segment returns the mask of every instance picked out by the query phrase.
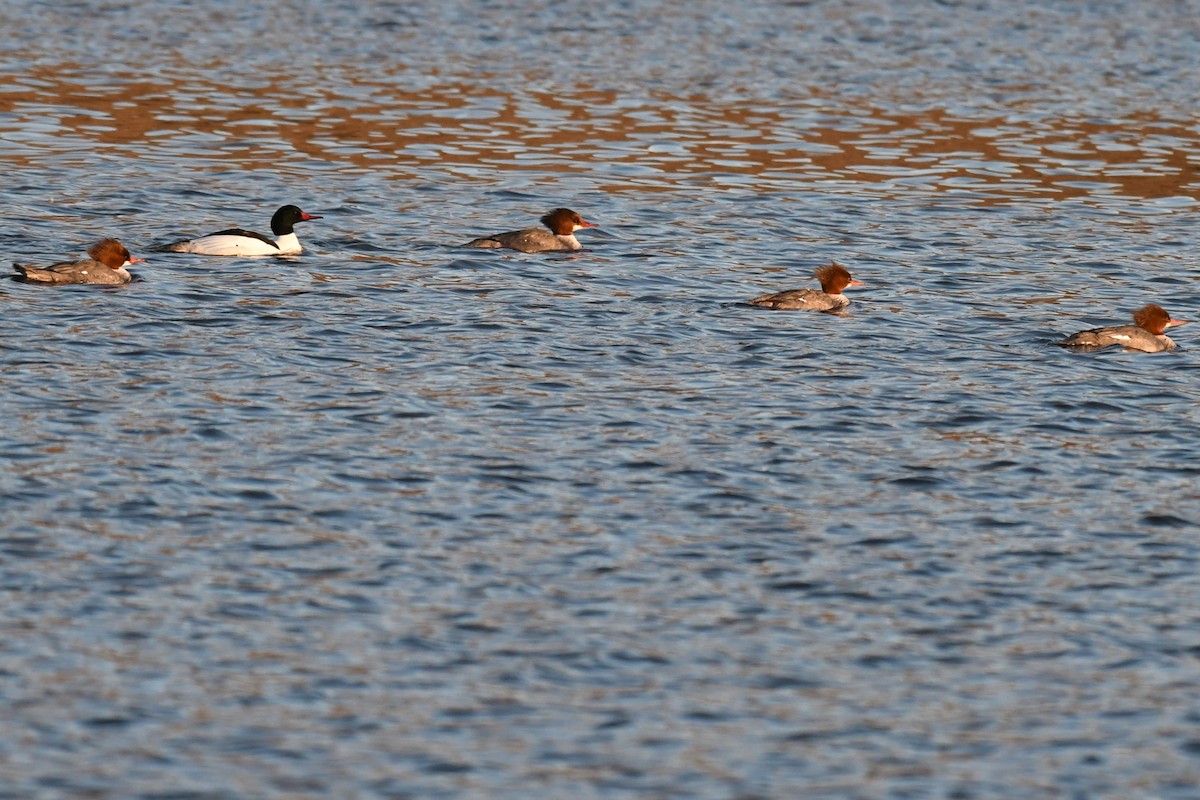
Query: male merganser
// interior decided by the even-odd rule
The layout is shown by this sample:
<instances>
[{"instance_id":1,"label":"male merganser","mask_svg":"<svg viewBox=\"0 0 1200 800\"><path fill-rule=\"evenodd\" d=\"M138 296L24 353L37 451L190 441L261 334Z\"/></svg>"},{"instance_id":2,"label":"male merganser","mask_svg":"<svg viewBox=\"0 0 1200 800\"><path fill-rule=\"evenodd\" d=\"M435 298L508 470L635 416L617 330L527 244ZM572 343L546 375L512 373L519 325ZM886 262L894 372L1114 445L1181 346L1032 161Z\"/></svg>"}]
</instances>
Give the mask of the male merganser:
<instances>
[{"instance_id":1,"label":"male merganser","mask_svg":"<svg viewBox=\"0 0 1200 800\"><path fill-rule=\"evenodd\" d=\"M1177 346L1164 332L1166 328L1186 324L1186 321L1173 319L1167 311L1155 304L1149 304L1133 312L1134 325L1117 326L1085 330L1056 343L1062 346L1071 347L1098 348L1119 344L1125 348L1147 352L1159 352L1173 349Z\"/></svg>"},{"instance_id":2,"label":"male merganser","mask_svg":"<svg viewBox=\"0 0 1200 800\"><path fill-rule=\"evenodd\" d=\"M96 243L87 251L90 258L74 261L57 263L46 268L40 268L13 263L14 270L20 274L19 280L32 283L59 284L105 284L112 285L128 283L133 279L126 267L132 264L145 262L140 258L132 258L128 250L117 239L107 238Z\"/></svg>"},{"instance_id":3,"label":"male merganser","mask_svg":"<svg viewBox=\"0 0 1200 800\"><path fill-rule=\"evenodd\" d=\"M583 247L574 235L575 231L585 228L598 227L595 223L586 222L578 213L566 208L557 208L543 216L540 221L549 231L537 228L532 228L504 233L478 238L462 246L466 247L489 248L508 248L527 253L558 251L577 251Z\"/></svg>"},{"instance_id":4,"label":"male merganser","mask_svg":"<svg viewBox=\"0 0 1200 800\"><path fill-rule=\"evenodd\" d=\"M162 249L166 251L209 255L232 256L288 255L302 253L302 248L292 226L300 222L321 219L320 216L307 214L295 205L285 205L277 210L271 219L271 229L277 240L258 233L242 229L228 229L190 240L185 240L166 245Z\"/></svg>"},{"instance_id":5,"label":"male merganser","mask_svg":"<svg viewBox=\"0 0 1200 800\"><path fill-rule=\"evenodd\" d=\"M821 290L811 289L792 290L761 296L748 302L753 305L780 310L807 310L827 312L836 312L848 306L850 301L842 292L847 287L864 285L861 281L853 280L849 272L839 264L831 263L815 270L814 275L821 284Z\"/></svg>"}]
</instances>

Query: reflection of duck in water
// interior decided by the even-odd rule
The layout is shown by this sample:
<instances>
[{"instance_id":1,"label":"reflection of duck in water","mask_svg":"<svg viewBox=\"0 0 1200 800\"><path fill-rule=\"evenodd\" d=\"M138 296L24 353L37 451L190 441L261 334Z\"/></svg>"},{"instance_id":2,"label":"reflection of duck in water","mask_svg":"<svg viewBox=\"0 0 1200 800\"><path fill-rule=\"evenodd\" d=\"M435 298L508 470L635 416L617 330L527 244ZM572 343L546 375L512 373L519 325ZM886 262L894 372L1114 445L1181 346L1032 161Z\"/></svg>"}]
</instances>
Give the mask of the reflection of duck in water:
<instances>
[{"instance_id":1,"label":"reflection of duck in water","mask_svg":"<svg viewBox=\"0 0 1200 800\"><path fill-rule=\"evenodd\" d=\"M106 238L96 243L87 251L90 258L68 262L61 262L45 268L18 265L14 263L13 267L21 276L17 279L32 283L57 284L104 284L111 285L129 283L133 277L125 268L134 263L142 263L144 259L132 258L127 248L116 239Z\"/></svg>"},{"instance_id":2,"label":"reflection of duck in water","mask_svg":"<svg viewBox=\"0 0 1200 800\"><path fill-rule=\"evenodd\" d=\"M243 229L227 229L194 239L175 242L161 248L166 251L208 255L231 256L289 255L302 252L302 248L294 231L294 225L300 222L321 219L320 216L307 214L295 205L285 205L277 210L271 219L271 230L278 239L272 239L264 235Z\"/></svg>"},{"instance_id":3,"label":"reflection of duck in water","mask_svg":"<svg viewBox=\"0 0 1200 800\"><path fill-rule=\"evenodd\" d=\"M491 248L508 248L528 253L559 251L577 251L583 247L574 235L575 231L585 228L598 227L595 223L586 222L578 213L566 208L557 208L542 217L541 222L548 230L533 228L481 237L466 243L464 247Z\"/></svg>"},{"instance_id":4,"label":"reflection of duck in water","mask_svg":"<svg viewBox=\"0 0 1200 800\"><path fill-rule=\"evenodd\" d=\"M838 311L849 305L850 301L842 292L848 287L865 285L860 281L854 280L845 268L834 262L817 269L813 274L821 284L821 289L804 289L790 290L762 296L749 301L751 305L780 310L807 310L827 312Z\"/></svg>"},{"instance_id":5,"label":"reflection of duck in water","mask_svg":"<svg viewBox=\"0 0 1200 800\"><path fill-rule=\"evenodd\" d=\"M1164 332L1166 328L1186 324L1186 321L1172 319L1168 311L1157 305L1149 304L1133 312L1134 325L1117 326L1085 330L1056 343L1065 347L1099 348L1119 344L1125 348L1147 352L1159 352L1173 349L1177 346Z\"/></svg>"}]
</instances>

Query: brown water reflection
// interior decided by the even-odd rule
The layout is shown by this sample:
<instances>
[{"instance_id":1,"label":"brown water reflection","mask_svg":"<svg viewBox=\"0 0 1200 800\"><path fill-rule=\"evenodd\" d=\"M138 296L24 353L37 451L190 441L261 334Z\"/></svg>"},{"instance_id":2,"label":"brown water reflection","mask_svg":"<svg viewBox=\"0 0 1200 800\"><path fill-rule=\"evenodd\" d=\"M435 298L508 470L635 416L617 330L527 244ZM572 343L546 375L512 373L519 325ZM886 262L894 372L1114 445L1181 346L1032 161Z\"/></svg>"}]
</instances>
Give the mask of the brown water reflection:
<instances>
[{"instance_id":1,"label":"brown water reflection","mask_svg":"<svg viewBox=\"0 0 1200 800\"><path fill-rule=\"evenodd\" d=\"M286 170L288 162L305 157L403 180L436 171L471 180L479 170L574 169L613 178L599 183L607 192L669 190L691 182L728 182L767 190L797 180L858 184L875 191L978 191L982 203L1016 198L1114 195L1139 198L1197 197L1194 162L1200 154L1195 120L1170 120L1151 114L1106 120L1062 118L1015 112L1006 117L963 119L936 108L902 113L819 97L795 98L769 108L707 97L647 95L635 100L612 91L576 87L566 92L479 90L479 84L449 84L412 92L385 80L340 74L303 81L278 76L235 90L190 78L176 82L147 80L133 74L97 81L82 70L56 70L29 74L0 93L0 158L17 167L66 150L106 146L136 158L183 160L194 165L214 161L249 170Z\"/></svg>"}]
</instances>

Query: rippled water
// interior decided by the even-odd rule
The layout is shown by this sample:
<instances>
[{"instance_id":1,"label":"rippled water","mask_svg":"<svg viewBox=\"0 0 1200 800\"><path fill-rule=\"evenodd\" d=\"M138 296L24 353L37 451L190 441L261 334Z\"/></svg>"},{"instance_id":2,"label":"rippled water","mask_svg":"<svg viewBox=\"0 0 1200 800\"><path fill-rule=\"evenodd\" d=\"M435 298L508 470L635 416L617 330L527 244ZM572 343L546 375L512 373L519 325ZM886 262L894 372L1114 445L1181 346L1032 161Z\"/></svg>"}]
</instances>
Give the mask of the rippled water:
<instances>
[{"instance_id":1,"label":"rippled water","mask_svg":"<svg viewBox=\"0 0 1200 800\"><path fill-rule=\"evenodd\" d=\"M782 2L0 3L0 160L5 172L1 265L59 261L112 234L149 262L122 288L1 285L4 428L0 435L0 702L0 797L261 798L269 797L1194 798L1200 777L1199 423L1194 328L1178 328L1176 353L1065 353L1051 342L1158 300L1179 318L1200 319L1194 240L1200 136L1195 48L1200 22L1191 3ZM324 218L296 229L308 249L298 258L234 260L150 252L162 241L237 225L265 231L272 210L289 201ZM454 248L473 236L521 227L559 204L600 223L579 254L538 256ZM763 292L811 285L811 269L834 258L865 282L846 317L762 311L740 303Z\"/></svg>"}]
</instances>

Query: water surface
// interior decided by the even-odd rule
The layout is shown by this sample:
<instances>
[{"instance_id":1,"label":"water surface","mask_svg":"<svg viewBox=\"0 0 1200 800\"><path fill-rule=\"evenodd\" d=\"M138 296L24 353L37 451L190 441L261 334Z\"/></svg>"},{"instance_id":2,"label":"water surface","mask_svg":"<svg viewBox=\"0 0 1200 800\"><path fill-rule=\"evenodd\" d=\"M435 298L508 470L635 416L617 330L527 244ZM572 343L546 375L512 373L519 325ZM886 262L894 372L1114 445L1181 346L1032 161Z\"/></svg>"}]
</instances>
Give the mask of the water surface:
<instances>
[{"instance_id":1,"label":"water surface","mask_svg":"<svg viewBox=\"0 0 1200 800\"><path fill-rule=\"evenodd\" d=\"M1065 353L1052 341L1157 300L1182 319L1200 319L1193 246L1198 135L1195 15L1178 3L632 3L0 3L0 160L7 176L0 253L6 262L52 263L112 234L149 261L126 288L1 286L4 429L0 436L0 586L5 608L0 687L9 722L0 736L0 797L178 798L419 797L1192 798L1200 777L1197 531L1200 514L1195 330L1179 328L1177 353ZM235 225L265 231L272 210L288 201L324 218L297 228L307 251L295 258L234 260L151 252L154 244ZM473 236L521 227L561 204L598 223L579 254L539 256L455 248ZM811 270L832 259L865 282L846 317L765 312L740 302L763 292L812 284Z\"/></svg>"}]
</instances>

